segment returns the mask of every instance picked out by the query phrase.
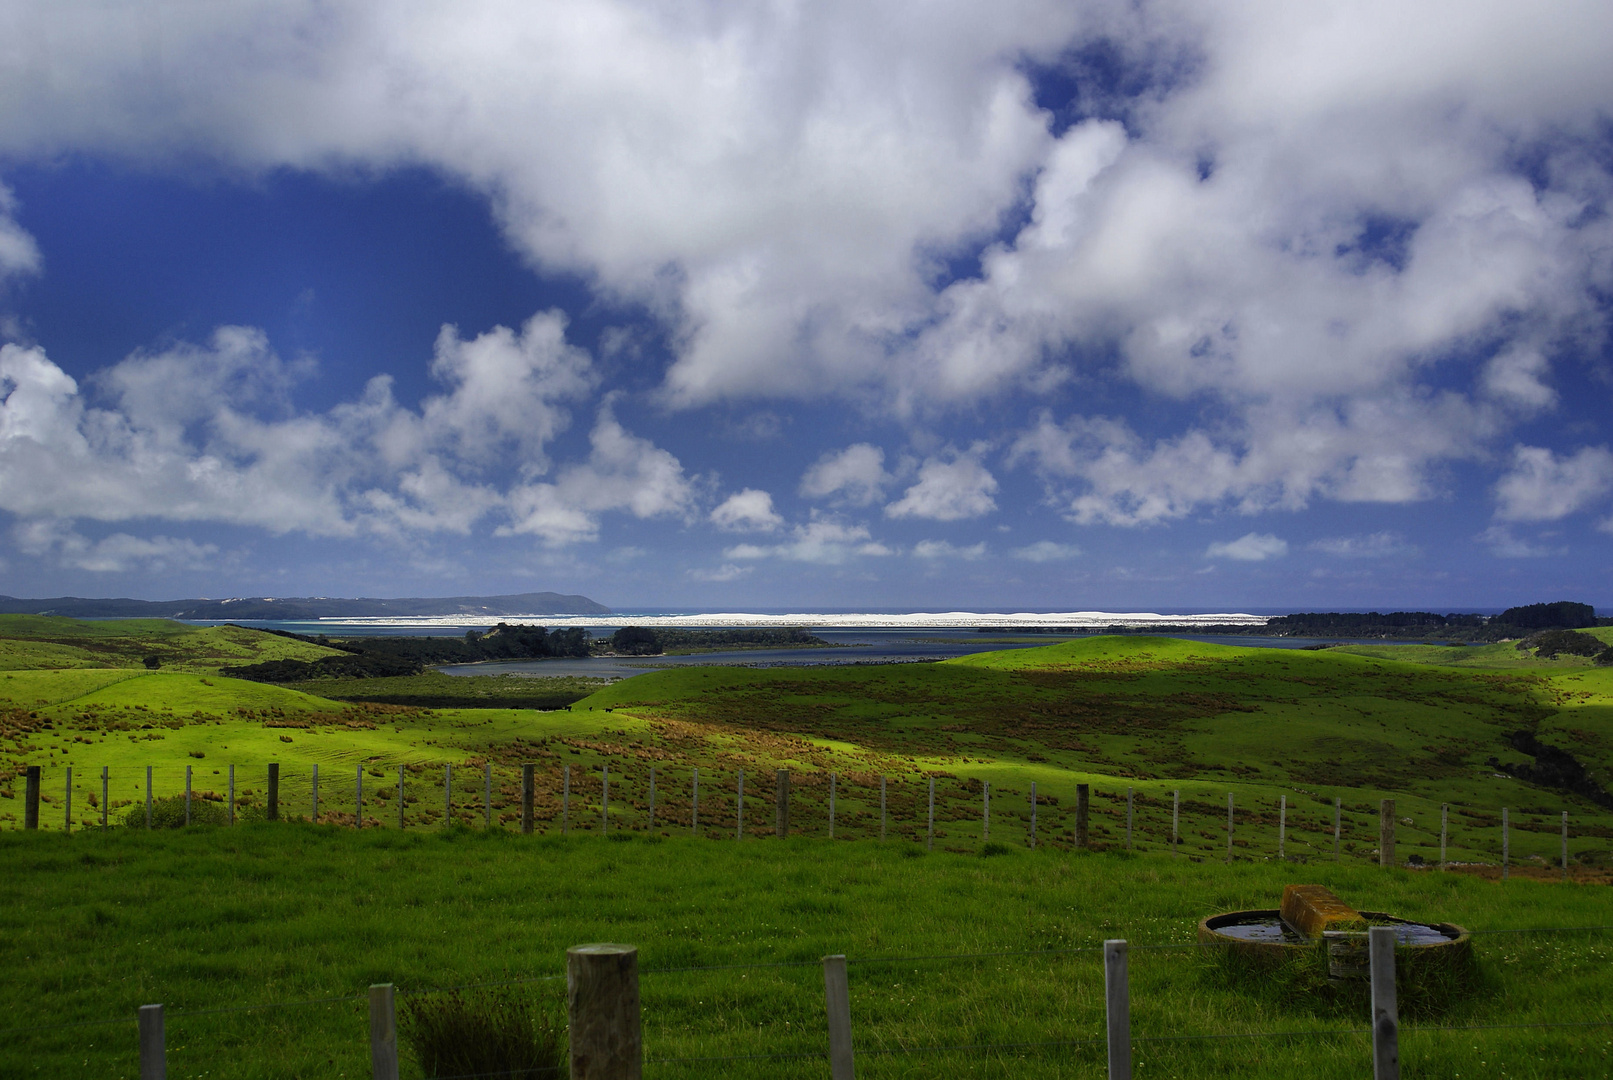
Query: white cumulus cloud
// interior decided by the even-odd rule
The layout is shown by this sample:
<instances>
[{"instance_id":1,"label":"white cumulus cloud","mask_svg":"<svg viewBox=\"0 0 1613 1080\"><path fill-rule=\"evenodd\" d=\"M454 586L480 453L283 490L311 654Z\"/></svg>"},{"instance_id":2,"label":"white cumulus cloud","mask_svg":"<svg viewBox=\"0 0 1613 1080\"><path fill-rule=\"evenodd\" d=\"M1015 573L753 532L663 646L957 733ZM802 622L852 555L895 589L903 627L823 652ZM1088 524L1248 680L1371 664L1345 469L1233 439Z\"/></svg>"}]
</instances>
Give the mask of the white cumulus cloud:
<instances>
[{"instance_id":1,"label":"white cumulus cloud","mask_svg":"<svg viewBox=\"0 0 1613 1080\"><path fill-rule=\"evenodd\" d=\"M885 487L895 479L883 469L884 451L870 444L860 443L825 455L804 473L799 492L808 499L838 496L851 506L866 506L882 497Z\"/></svg>"},{"instance_id":2,"label":"white cumulus cloud","mask_svg":"<svg viewBox=\"0 0 1613 1080\"><path fill-rule=\"evenodd\" d=\"M943 540L922 540L915 544L912 553L917 558L930 561L951 560L978 561L987 555L987 545L981 542L968 546L958 546Z\"/></svg>"},{"instance_id":3,"label":"white cumulus cloud","mask_svg":"<svg viewBox=\"0 0 1613 1080\"><path fill-rule=\"evenodd\" d=\"M771 495L765 491L747 488L730 496L710 513L710 520L721 529L732 531L773 531L783 526L783 518L774 510Z\"/></svg>"},{"instance_id":4,"label":"white cumulus cloud","mask_svg":"<svg viewBox=\"0 0 1613 1080\"><path fill-rule=\"evenodd\" d=\"M998 482L973 453L953 455L949 458L930 457L919 467L917 482L908 488L900 499L887 505L884 512L890 518L921 518L939 521L950 521L981 516L997 509L993 494L998 490Z\"/></svg>"},{"instance_id":5,"label":"white cumulus cloud","mask_svg":"<svg viewBox=\"0 0 1613 1080\"><path fill-rule=\"evenodd\" d=\"M1010 553L1014 558L1033 563L1044 563L1067 560L1079 557L1083 553L1077 545L1060 543L1048 540L1044 540L1015 549Z\"/></svg>"},{"instance_id":6,"label":"white cumulus cloud","mask_svg":"<svg viewBox=\"0 0 1613 1080\"><path fill-rule=\"evenodd\" d=\"M1514 451L1512 468L1496 483L1497 518L1506 521L1544 521L1557 520L1601 499L1613 488L1613 453L1605 447L1585 447L1572 455L1559 457L1549 449L1519 445Z\"/></svg>"},{"instance_id":7,"label":"white cumulus cloud","mask_svg":"<svg viewBox=\"0 0 1613 1080\"><path fill-rule=\"evenodd\" d=\"M1251 532L1232 541L1211 543L1205 551L1208 558L1221 558L1253 562L1282 557L1287 554L1288 546L1286 541L1271 534L1259 534Z\"/></svg>"}]
</instances>

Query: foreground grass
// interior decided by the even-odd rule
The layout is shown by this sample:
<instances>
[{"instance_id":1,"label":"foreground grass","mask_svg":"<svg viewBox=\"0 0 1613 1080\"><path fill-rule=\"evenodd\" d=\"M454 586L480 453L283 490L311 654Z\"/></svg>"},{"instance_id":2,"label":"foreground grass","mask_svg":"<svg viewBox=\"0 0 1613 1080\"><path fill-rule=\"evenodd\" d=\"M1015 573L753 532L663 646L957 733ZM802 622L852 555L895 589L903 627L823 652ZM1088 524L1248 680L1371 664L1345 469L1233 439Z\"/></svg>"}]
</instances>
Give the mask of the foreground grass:
<instances>
[{"instance_id":1,"label":"foreground grass","mask_svg":"<svg viewBox=\"0 0 1613 1080\"><path fill-rule=\"evenodd\" d=\"M661 1059L820 1053L824 1046L820 956L848 954L860 1076L1102 1077L1102 1044L1005 1046L1102 1036L1102 966L1092 949L1111 936L1132 941L1134 1027L1140 1076L1359 1077L1369 1068L1363 1006L1328 1005L1257 982L1230 982L1194 948L1142 949L1191 943L1198 918L1222 910L1272 906L1288 881L1320 881L1358 906L1494 930L1607 923L1603 888L1340 866L1200 865L1166 857L1004 850L990 857L929 853L910 843L792 841L716 842L679 838L532 837L461 829L439 834L344 830L280 824L186 833L0 834L0 963L14 989L0 1039L0 1076L135 1077L133 1013L143 1003L167 1005L170 1075L262 1077L367 1076L364 1003L351 999L372 982L393 981L407 994L514 979L533 1009L560 1013L564 948L593 940L627 941L640 948L649 1076L818 1076L825 1070L819 1058L668 1063ZM1477 984L1403 1039L1408 1076L1530 1076L1607 1075L1610 1031L1602 1028L1440 1032L1432 1027L1606 1020L1608 934L1481 934ZM1305 1038L1154 1042L1149 1037L1299 1031L1333 1033ZM311 1001L295 1007L234 1011L239 1007ZM879 1053L968 1045L972 1050ZM51 1027L112 1019L115 1026Z\"/></svg>"}]
</instances>

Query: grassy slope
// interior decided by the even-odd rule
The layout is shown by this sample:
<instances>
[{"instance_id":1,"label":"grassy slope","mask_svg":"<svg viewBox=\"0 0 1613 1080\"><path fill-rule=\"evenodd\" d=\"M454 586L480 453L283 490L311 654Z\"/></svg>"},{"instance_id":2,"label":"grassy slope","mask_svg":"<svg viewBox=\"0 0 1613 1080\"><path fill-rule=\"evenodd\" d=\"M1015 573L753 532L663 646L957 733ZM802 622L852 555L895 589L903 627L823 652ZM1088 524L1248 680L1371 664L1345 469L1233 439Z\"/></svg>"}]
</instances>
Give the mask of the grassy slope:
<instances>
[{"instance_id":1,"label":"grassy slope","mask_svg":"<svg viewBox=\"0 0 1613 1080\"><path fill-rule=\"evenodd\" d=\"M1096 1038L1103 1029L1102 967L1093 952L941 961L935 955L1089 948L1118 935L1138 945L1187 943L1200 916L1228 909L1269 906L1295 877L1327 884L1360 907L1456 921L1475 929L1605 923L1604 890L1515 880L1503 888L1465 876L1318 865L1300 872L1273 864L1201 865L1159 856L1012 851L990 858L933 853L902 843L607 841L466 831L406 834L266 825L182 833L0 834L0 965L15 988L0 1040L0 1075L134 1077L134 1025L50 1029L45 1025L124 1018L151 1000L166 1004L170 1076L366 1076L363 1002L185 1016L186 1011L359 995L370 982L393 981L404 991L560 974L565 947L586 941L623 940L640 946L648 1058L818 1052L824 1044L820 955L916 959L850 967L859 1076L1102 1077L1101 1044L963 1054L873 1055L880 1048ZM1131 954L1135 1036L1360 1029L1365 1006L1325 1005L1258 980L1229 984L1193 949ZM1606 984L1606 935L1479 937L1480 985L1430 1022L1457 1025L1580 1021L1601 1016ZM1608 1073L1606 1030L1403 1032L1410 1076L1557 1076L1570 1058L1579 1077ZM1351 1034L1327 1039L1138 1043L1139 1075L1346 1078L1368 1070L1365 1038ZM658 1076L821 1077L822 1059L655 1066ZM563 981L525 984L536 1007L559 1013ZM655 974L656 969L782 961L804 965Z\"/></svg>"},{"instance_id":2,"label":"grassy slope","mask_svg":"<svg viewBox=\"0 0 1613 1080\"><path fill-rule=\"evenodd\" d=\"M168 620L121 620L87 621L31 615L0 615L0 670L59 668L141 667L146 656L157 656L163 667L196 672L212 672L222 665L255 663L281 659L313 660L339 651L252 629L229 626L199 628Z\"/></svg>"},{"instance_id":3,"label":"grassy slope","mask_svg":"<svg viewBox=\"0 0 1613 1080\"><path fill-rule=\"evenodd\" d=\"M689 820L689 768L703 770L705 827L732 830L734 772L748 771L755 801L760 774L782 766L796 771L794 821L799 830L827 830L827 773L839 773L837 827L854 835L878 834L877 777L891 776L890 827L910 837L922 826L922 780L937 775L941 844L978 847L981 779L992 783L997 838L1018 839L1028 826L1028 783L1039 785L1038 829L1044 837L1069 837L1075 783L1095 784L1095 840L1122 844L1124 787L1138 791L1135 842L1156 850L1169 839L1170 791L1183 792L1183 837L1189 853L1214 859L1225 852L1225 796L1236 794L1238 854L1267 858L1276 848L1279 797L1289 798L1287 855L1331 858L1332 797L1345 800L1345 855L1367 861L1375 848L1377 798L1398 799L1400 854L1437 858L1438 805L1452 803L1452 858L1493 862L1499 854L1499 807L1514 808L1513 856L1555 861L1557 811L1573 813L1575 856L1607 858L1613 816L1588 804L1495 776L1487 758L1520 759L1501 742L1505 732L1530 725L1600 769L1613 762L1613 670L1565 667L1548 672L1484 673L1386 661L1344 653L1234 648L1165 639L1093 638L935 665L793 669L682 668L649 674L604 688L569 712L392 709L341 705L282 688L166 672L14 673L0 688L22 702L58 702L38 714L55 725L10 743L11 760L58 766L45 790L55 796L64 759L77 765L76 820L90 821L99 767L113 768L113 807L143 794L144 766L156 764L158 794L182 789L185 764L198 770L197 786L221 791L227 763L241 767L240 788L260 791L263 765L282 762L287 805L307 807L310 765L324 769L323 809L351 815L353 767L370 762L368 815L395 821L395 764L408 764L409 820L423 825L441 820L441 763L498 765L494 807L506 821L514 817L519 762L538 762L540 824L557 822L561 765L573 766L571 812L579 822L598 817L601 765L611 767L615 812L631 825L645 823L648 764L659 765L658 824ZM462 778L455 813L465 820L483 813L479 784ZM771 825L754 801L748 823L757 832ZM0 820L15 819L17 803L0 803Z\"/></svg>"}]
</instances>

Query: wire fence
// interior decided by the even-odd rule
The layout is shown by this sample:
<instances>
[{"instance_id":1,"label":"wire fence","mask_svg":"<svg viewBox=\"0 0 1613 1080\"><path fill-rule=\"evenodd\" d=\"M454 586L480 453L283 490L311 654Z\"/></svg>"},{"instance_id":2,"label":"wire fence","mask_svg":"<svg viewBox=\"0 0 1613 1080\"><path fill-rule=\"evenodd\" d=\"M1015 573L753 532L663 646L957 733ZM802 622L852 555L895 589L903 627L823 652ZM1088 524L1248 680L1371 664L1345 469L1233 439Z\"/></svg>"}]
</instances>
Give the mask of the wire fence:
<instances>
[{"instance_id":1,"label":"wire fence","mask_svg":"<svg viewBox=\"0 0 1613 1080\"><path fill-rule=\"evenodd\" d=\"M1607 860L1608 825L1571 820L1569 809L1438 805L1419 800L1415 817L1391 800L1299 793L1256 798L1194 782L1171 790L1077 783L1075 799L1038 790L1035 780L1009 785L938 770L884 776L866 772L725 770L621 763L588 768L565 762L557 752L529 762L474 757L458 763L351 761L291 766L217 764L196 751L192 763L115 768L54 765L0 769L0 826L64 831L192 825L228 825L271 819L358 828L437 829L453 826L539 833L680 832L716 840L795 836L895 839L970 854L989 844L1166 851L1196 860L1265 858L1370 862L1415 866L1479 865L1560 874Z\"/></svg>"},{"instance_id":2,"label":"wire fence","mask_svg":"<svg viewBox=\"0 0 1613 1080\"><path fill-rule=\"evenodd\" d=\"M838 960L844 989L845 1047L867 1076L905 1075L910 1061L955 1074L1076 1075L1114 1059L1115 1004L1111 942L1073 948L903 956L837 957L643 968L634 977L635 996L642 990L641 1058L650 1075L822 1076L826 1061L836 1077L834 962ZM1288 988L1288 1002L1261 983L1270 973L1226 963L1238 950L1222 942L1142 941L1128 945L1125 1044L1138 1065L1168 1065L1180 1075L1224 1075L1227 1067L1282 1076L1283 1052L1309 1063L1357 1061L1365 1076L1373 1037L1367 985ZM1483 961L1507 969L1506 987L1477 990L1483 980L1432 1003L1402 988L1397 1038L1409 1073L1484 1064L1473 1075L1498 1075L1506 1063L1583 1053L1605 1064L1613 1040L1613 1010L1605 994L1585 995L1572 1015L1544 984L1564 970L1606 965L1609 925L1478 929L1473 935L1503 943L1531 934L1553 943L1527 963L1505 949ZM400 1072L374 1071L377 1078L564 1075L567 973L559 970L516 978L440 986L386 986L385 1001L402 1000ZM158 1037L174 1075L290 1075L313 1059L349 1076L367 1075L377 1037L377 986L366 992L227 1006L166 1006L158 1011ZM545 1065L511 1063L480 1071L431 1070L412 1038L410 1003L452 1000L480 1003L514 1000L554 1036L555 1062ZM82 1075L79 1064L103 1063L102 1076L129 1076L149 1034L145 1011L76 1023L0 1028L0 1059L21 1075ZM760 983L743 977L760 971L771 976ZM248 1061L262 1063L260 1073L238 1067ZM1596 937L1594 949L1575 944Z\"/></svg>"}]
</instances>

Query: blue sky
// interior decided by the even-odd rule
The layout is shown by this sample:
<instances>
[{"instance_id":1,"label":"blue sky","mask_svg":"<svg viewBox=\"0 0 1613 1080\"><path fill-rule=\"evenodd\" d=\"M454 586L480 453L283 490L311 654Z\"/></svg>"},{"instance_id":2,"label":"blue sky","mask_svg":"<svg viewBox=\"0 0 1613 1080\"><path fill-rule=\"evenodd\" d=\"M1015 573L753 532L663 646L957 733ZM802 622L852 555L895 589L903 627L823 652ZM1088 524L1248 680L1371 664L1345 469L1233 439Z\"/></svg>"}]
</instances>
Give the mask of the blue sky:
<instances>
[{"instance_id":1,"label":"blue sky","mask_svg":"<svg viewBox=\"0 0 1613 1080\"><path fill-rule=\"evenodd\" d=\"M348 2L47 4L7 0L0 10L14 54L0 76L0 592L16 595L437 595L558 589L620 607L1089 609L1490 608L1565 597L1613 608L1610 298L1613 293L1613 86L1606 5L1566 4L1548 21L1522 4L1337 5L1134 3L699 5L576 0L543 7L478 0L448 7Z\"/></svg>"}]
</instances>

